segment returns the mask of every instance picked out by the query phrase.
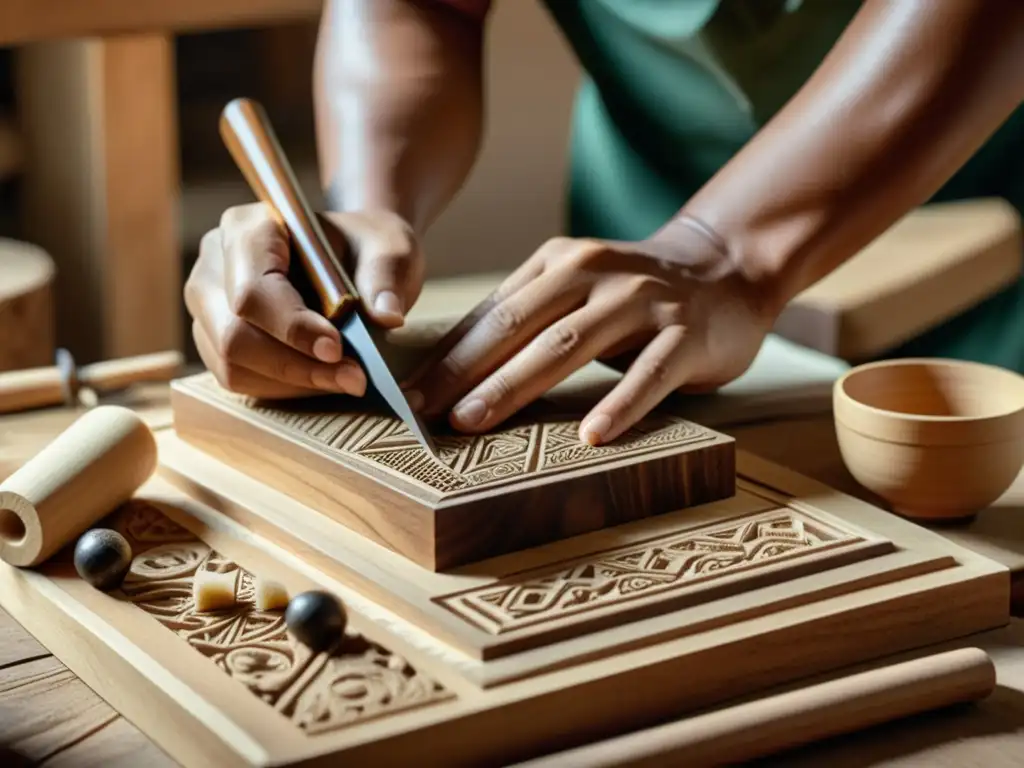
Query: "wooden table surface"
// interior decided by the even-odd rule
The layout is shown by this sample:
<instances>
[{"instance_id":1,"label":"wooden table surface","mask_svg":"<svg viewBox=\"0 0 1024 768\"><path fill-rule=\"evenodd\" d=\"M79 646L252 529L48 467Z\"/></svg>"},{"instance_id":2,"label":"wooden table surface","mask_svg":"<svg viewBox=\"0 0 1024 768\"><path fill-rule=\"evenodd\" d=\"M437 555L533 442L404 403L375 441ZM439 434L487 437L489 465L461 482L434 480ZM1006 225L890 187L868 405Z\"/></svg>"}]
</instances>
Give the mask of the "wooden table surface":
<instances>
[{"instance_id":1,"label":"wooden table surface","mask_svg":"<svg viewBox=\"0 0 1024 768\"><path fill-rule=\"evenodd\" d=\"M0 766L39 764L50 767L143 766L150 768L175 765L166 755L0 610ZM993 696L978 705L913 718L822 743L762 762L767 765L819 766L922 766L950 768L972 765L996 768L1024 765L1024 621L1015 620L1004 629L946 644L944 648L972 645L986 649L996 663L999 685ZM848 493L865 496L842 466L829 418L810 418L760 424L726 431L736 436L740 447L776 461ZM1020 481L991 509L984 512L972 526L946 533L1024 574L1024 481ZM0 480L74 419L76 414L59 409L0 418ZM154 427L169 423L165 387L147 387L125 396L120 402L140 410Z\"/></svg>"}]
</instances>

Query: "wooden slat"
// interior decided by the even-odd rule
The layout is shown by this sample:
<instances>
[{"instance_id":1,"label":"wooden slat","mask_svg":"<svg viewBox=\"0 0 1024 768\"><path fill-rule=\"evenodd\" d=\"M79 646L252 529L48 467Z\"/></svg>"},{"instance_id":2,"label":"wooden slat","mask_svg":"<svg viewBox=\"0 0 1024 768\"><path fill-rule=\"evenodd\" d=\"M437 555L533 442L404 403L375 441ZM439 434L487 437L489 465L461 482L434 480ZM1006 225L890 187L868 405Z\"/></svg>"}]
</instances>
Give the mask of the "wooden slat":
<instances>
[{"instance_id":1,"label":"wooden slat","mask_svg":"<svg viewBox=\"0 0 1024 768\"><path fill-rule=\"evenodd\" d=\"M50 39L164 31L185 31L218 28L265 25L296 19L314 18L319 12L323 0L158 0L4 0L0 5L0 46Z\"/></svg>"},{"instance_id":2,"label":"wooden slat","mask_svg":"<svg viewBox=\"0 0 1024 768\"><path fill-rule=\"evenodd\" d=\"M137 768L141 766L148 768L175 768L179 765L169 757L125 718L118 715L114 720L85 738L58 753L43 763L42 768Z\"/></svg>"},{"instance_id":3,"label":"wooden slat","mask_svg":"<svg viewBox=\"0 0 1024 768\"><path fill-rule=\"evenodd\" d=\"M59 345L69 347L79 363L182 348L181 254L179 249L177 128L173 50L170 40L162 34L111 39L38 44L18 52L19 101L26 142L25 237L43 246L57 262L57 336Z\"/></svg>"},{"instance_id":4,"label":"wooden slat","mask_svg":"<svg viewBox=\"0 0 1024 768\"><path fill-rule=\"evenodd\" d=\"M0 743L32 761L41 761L80 741L116 719L118 715L54 657L47 657L0 670Z\"/></svg>"},{"instance_id":5,"label":"wooden slat","mask_svg":"<svg viewBox=\"0 0 1024 768\"><path fill-rule=\"evenodd\" d=\"M29 660L50 655L48 651L41 645L1 608L0 610L0 669L7 668Z\"/></svg>"}]
</instances>

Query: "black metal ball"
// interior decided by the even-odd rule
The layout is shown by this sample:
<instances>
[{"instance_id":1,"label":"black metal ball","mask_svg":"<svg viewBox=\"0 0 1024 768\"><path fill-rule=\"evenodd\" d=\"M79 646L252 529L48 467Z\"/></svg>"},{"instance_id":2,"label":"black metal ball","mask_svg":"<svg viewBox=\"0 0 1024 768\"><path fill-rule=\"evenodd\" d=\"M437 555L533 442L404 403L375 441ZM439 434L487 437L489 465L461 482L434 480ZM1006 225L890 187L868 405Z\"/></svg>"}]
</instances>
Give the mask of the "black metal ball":
<instances>
[{"instance_id":1,"label":"black metal ball","mask_svg":"<svg viewBox=\"0 0 1024 768\"><path fill-rule=\"evenodd\" d=\"M322 591L308 591L295 596L290 600L285 613L285 620L288 630L297 640L316 652L328 651L342 640L347 621L347 614L341 601L330 593Z\"/></svg>"},{"instance_id":2,"label":"black metal ball","mask_svg":"<svg viewBox=\"0 0 1024 768\"><path fill-rule=\"evenodd\" d=\"M74 565L80 577L94 587L103 591L108 591L118 588L124 580L132 561L132 550L127 540L118 532L108 529L92 529L83 534L76 544L74 555Z\"/></svg>"}]
</instances>

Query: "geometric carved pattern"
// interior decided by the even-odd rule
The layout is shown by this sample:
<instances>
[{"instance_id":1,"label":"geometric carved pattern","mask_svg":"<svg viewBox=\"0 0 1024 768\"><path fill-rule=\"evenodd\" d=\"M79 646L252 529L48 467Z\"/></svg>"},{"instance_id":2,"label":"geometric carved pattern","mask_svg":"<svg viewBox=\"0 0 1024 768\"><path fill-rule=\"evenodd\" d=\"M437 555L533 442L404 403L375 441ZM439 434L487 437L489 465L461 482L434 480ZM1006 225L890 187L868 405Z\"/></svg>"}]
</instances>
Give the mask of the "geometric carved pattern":
<instances>
[{"instance_id":1,"label":"geometric carved pattern","mask_svg":"<svg viewBox=\"0 0 1024 768\"><path fill-rule=\"evenodd\" d=\"M547 419L522 423L510 422L501 430L480 436L452 434L434 435L440 461L428 455L403 422L388 415L338 412L329 406L338 401L322 398L274 403L273 408L263 407L251 399L222 390L210 375L192 378L189 382L218 399L245 411L248 417L278 430L283 427L289 435L328 448L354 461L392 472L441 494L489 489L513 481L517 482L653 452L666 447L673 448L715 439L700 425L663 413L651 414L616 440L615 445L591 446L578 441L579 419Z\"/></svg>"},{"instance_id":2,"label":"geometric carved pattern","mask_svg":"<svg viewBox=\"0 0 1024 768\"><path fill-rule=\"evenodd\" d=\"M686 590L694 586L779 562L799 559L819 552L849 547L864 541L860 536L818 520L799 510L784 507L697 530L669 534L663 537L587 556L582 559L515 574L495 583L434 599L460 618L497 636L611 606L621 607L631 602Z\"/></svg>"},{"instance_id":3,"label":"geometric carved pattern","mask_svg":"<svg viewBox=\"0 0 1024 768\"><path fill-rule=\"evenodd\" d=\"M412 667L407 661L358 634L349 632L334 654L316 653L289 637L282 611L262 612L253 607L254 587L252 575L217 553L148 504L132 500L119 513L117 528L128 537L136 555L121 590L130 601L167 627L307 734L316 734L413 708L454 698L442 685ZM235 574L236 606L222 611L198 613L193 605L192 586L195 575L203 570Z\"/></svg>"}]
</instances>

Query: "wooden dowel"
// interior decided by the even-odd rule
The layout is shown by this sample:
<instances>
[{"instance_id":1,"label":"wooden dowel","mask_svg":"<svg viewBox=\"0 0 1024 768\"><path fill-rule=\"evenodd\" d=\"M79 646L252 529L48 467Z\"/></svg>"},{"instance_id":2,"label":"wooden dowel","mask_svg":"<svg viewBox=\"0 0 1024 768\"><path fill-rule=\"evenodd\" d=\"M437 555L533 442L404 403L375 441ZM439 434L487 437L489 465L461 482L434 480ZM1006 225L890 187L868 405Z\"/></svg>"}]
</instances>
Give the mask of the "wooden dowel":
<instances>
[{"instance_id":1,"label":"wooden dowel","mask_svg":"<svg viewBox=\"0 0 1024 768\"><path fill-rule=\"evenodd\" d=\"M168 381L178 375L184 363L184 356L178 351L167 351L133 357L99 362L84 366L79 370L78 377L80 384L101 392L115 391L139 383Z\"/></svg>"},{"instance_id":2,"label":"wooden dowel","mask_svg":"<svg viewBox=\"0 0 1024 768\"><path fill-rule=\"evenodd\" d=\"M996 679L994 664L985 652L976 648L965 648L876 669L651 728L519 764L521 768L588 768L684 765L690 768L734 764L926 711L986 697L994 690Z\"/></svg>"},{"instance_id":3,"label":"wooden dowel","mask_svg":"<svg viewBox=\"0 0 1024 768\"><path fill-rule=\"evenodd\" d=\"M54 366L5 372L0 375L0 413L9 413L63 403L63 379L60 369Z\"/></svg>"},{"instance_id":4,"label":"wooden dowel","mask_svg":"<svg viewBox=\"0 0 1024 768\"><path fill-rule=\"evenodd\" d=\"M176 350L101 362L85 366L76 371L63 371L59 365L0 373L0 414L60 404L66 401L69 388L75 389L80 386L88 387L99 393L115 391L139 383L168 381L178 375L184 363L184 356ZM65 381L69 374L74 382Z\"/></svg>"},{"instance_id":5,"label":"wooden dowel","mask_svg":"<svg viewBox=\"0 0 1024 768\"><path fill-rule=\"evenodd\" d=\"M105 405L88 411L0 485L0 559L13 566L32 567L41 563L130 498L156 469L157 447L153 433L139 416L127 408Z\"/></svg>"}]
</instances>

